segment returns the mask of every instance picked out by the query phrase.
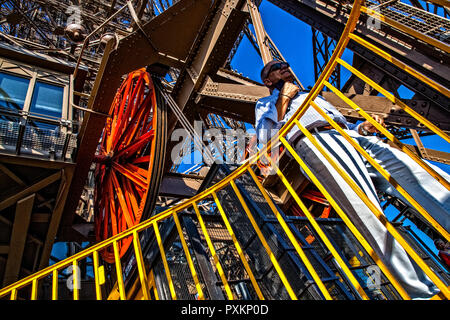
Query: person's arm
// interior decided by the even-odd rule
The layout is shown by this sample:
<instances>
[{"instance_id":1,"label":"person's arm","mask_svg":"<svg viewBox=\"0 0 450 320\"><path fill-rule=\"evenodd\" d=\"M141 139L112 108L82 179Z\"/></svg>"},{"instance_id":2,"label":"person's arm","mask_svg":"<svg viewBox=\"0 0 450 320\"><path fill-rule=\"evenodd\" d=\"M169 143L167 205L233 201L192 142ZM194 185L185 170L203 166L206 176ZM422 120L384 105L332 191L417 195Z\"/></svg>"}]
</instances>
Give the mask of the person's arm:
<instances>
[{"instance_id":1,"label":"person's arm","mask_svg":"<svg viewBox=\"0 0 450 320\"><path fill-rule=\"evenodd\" d=\"M277 116L278 121L281 121L284 117L286 113L288 107L291 101L299 91L299 87L292 83L288 82L286 82L283 86L279 94L276 104L276 106L278 117Z\"/></svg>"},{"instance_id":2,"label":"person's arm","mask_svg":"<svg viewBox=\"0 0 450 320\"><path fill-rule=\"evenodd\" d=\"M365 121L354 128L352 129L357 131L360 135L368 136L367 135L374 133L379 133L380 131L371 123L367 120ZM383 118L377 115L373 115L373 119L377 122L384 127L386 126Z\"/></svg>"},{"instance_id":3,"label":"person's arm","mask_svg":"<svg viewBox=\"0 0 450 320\"><path fill-rule=\"evenodd\" d=\"M266 143L271 137L273 132L279 129L280 124L277 120L277 110L275 105L275 101L270 97L269 97L258 100L255 107L255 127L259 143Z\"/></svg>"}]
</instances>

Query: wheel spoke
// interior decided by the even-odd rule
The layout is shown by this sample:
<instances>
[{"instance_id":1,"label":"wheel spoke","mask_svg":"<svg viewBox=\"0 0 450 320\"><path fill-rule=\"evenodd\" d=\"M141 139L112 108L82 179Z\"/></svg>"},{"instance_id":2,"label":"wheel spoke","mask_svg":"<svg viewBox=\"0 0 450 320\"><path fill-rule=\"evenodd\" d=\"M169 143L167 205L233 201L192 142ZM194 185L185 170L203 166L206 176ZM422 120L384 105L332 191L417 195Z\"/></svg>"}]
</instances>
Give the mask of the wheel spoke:
<instances>
[{"instance_id":1,"label":"wheel spoke","mask_svg":"<svg viewBox=\"0 0 450 320\"><path fill-rule=\"evenodd\" d=\"M148 184L147 180L142 178L139 174L137 174L134 172L127 169L121 165L117 163L113 162L113 168L127 178L143 188L147 188Z\"/></svg>"},{"instance_id":2,"label":"wheel spoke","mask_svg":"<svg viewBox=\"0 0 450 320\"><path fill-rule=\"evenodd\" d=\"M116 213L115 204L114 193L112 184L111 179L108 179L109 202L110 210L111 226L112 236L117 234L118 232L117 225L117 221L115 211ZM105 223L105 228L108 224L109 223ZM105 229L106 233L107 235L107 229L106 231ZM104 222L109 222L107 221L106 221Z\"/></svg>"},{"instance_id":3,"label":"wheel spoke","mask_svg":"<svg viewBox=\"0 0 450 320\"><path fill-rule=\"evenodd\" d=\"M131 156L152 139L154 135L154 130L151 130L146 133L137 139L131 144L127 145L126 147L119 151L115 158L118 158L124 156L124 155Z\"/></svg>"},{"instance_id":4,"label":"wheel spoke","mask_svg":"<svg viewBox=\"0 0 450 320\"><path fill-rule=\"evenodd\" d=\"M139 221L140 219L142 214L140 209L139 206L138 200L136 198L135 192L129 180L125 179L123 179L123 184L125 191L125 195L127 200L130 203L134 213L135 221Z\"/></svg>"},{"instance_id":5,"label":"wheel spoke","mask_svg":"<svg viewBox=\"0 0 450 320\"><path fill-rule=\"evenodd\" d=\"M146 156L139 157L135 159L131 162L132 164L147 163L150 161L150 155L146 155Z\"/></svg>"},{"instance_id":6,"label":"wheel spoke","mask_svg":"<svg viewBox=\"0 0 450 320\"><path fill-rule=\"evenodd\" d=\"M130 121L129 123L130 116L132 119L132 113L135 108L134 107L136 99L136 95L140 90L142 86L142 74L137 81L137 83L134 87L131 94L128 98L123 100L128 102L125 110L121 109L118 116L119 120L114 131L112 135L112 143L117 142L119 134L120 135L124 127L129 128ZM125 105L122 106L125 107ZM113 146L110 147L113 148Z\"/></svg>"},{"instance_id":7,"label":"wheel spoke","mask_svg":"<svg viewBox=\"0 0 450 320\"><path fill-rule=\"evenodd\" d=\"M150 113L149 106L149 97L146 97L145 101L142 104L143 108L146 112L141 114L138 120L133 127L133 131L128 136L126 141L125 142L126 145L131 143L136 137L140 137L141 136L145 133L149 131L147 127L149 126L147 124Z\"/></svg>"},{"instance_id":8,"label":"wheel spoke","mask_svg":"<svg viewBox=\"0 0 450 320\"><path fill-rule=\"evenodd\" d=\"M114 172L113 171L111 175L112 177L112 181L114 186L121 210L124 219L125 219L127 227L131 227L135 225L135 222L131 214L131 209L127 206L125 198L123 194L122 189ZM120 230L125 230L126 228L122 225Z\"/></svg>"},{"instance_id":9,"label":"wheel spoke","mask_svg":"<svg viewBox=\"0 0 450 320\"><path fill-rule=\"evenodd\" d=\"M136 132L140 126L141 121L147 117L148 115L148 110L146 113L146 106L143 102L138 108L139 108L138 112L135 113L129 123L129 124L120 136L112 146L115 153L118 149L119 149L121 145L125 140L125 138L128 138L125 144L128 144L133 138Z\"/></svg>"},{"instance_id":10,"label":"wheel spoke","mask_svg":"<svg viewBox=\"0 0 450 320\"><path fill-rule=\"evenodd\" d=\"M130 90L130 87L133 81L133 77L129 77L127 80L127 84L121 100L120 107L114 111L114 118L111 132L110 139L108 145L108 151L111 150L111 146L112 142L121 123L124 120L122 116L123 116L123 111L126 103L128 99L127 98L128 94Z\"/></svg>"},{"instance_id":11,"label":"wheel spoke","mask_svg":"<svg viewBox=\"0 0 450 320\"><path fill-rule=\"evenodd\" d=\"M135 172L141 176L147 181L149 173L149 171L145 169L134 165L130 163L126 164L125 163L124 167L132 172Z\"/></svg>"}]
</instances>

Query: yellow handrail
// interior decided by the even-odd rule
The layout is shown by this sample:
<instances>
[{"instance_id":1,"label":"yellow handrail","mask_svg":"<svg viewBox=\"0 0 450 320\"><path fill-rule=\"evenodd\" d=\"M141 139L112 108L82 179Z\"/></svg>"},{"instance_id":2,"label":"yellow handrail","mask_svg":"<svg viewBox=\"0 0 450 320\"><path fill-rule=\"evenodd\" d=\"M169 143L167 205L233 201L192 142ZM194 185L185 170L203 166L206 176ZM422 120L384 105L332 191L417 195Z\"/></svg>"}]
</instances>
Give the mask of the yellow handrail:
<instances>
[{"instance_id":1,"label":"yellow handrail","mask_svg":"<svg viewBox=\"0 0 450 320\"><path fill-rule=\"evenodd\" d=\"M139 233L152 227L172 299L177 299L177 294L171 274L158 224L171 218L173 219L199 300L205 297L190 249L184 237L178 214L190 209L194 210L199 227L206 242L215 269L219 275L227 299L236 299L226 275L198 205L205 199L213 199L221 218L247 274L259 299L265 299L263 292L246 257L245 251L236 237L234 228L217 195L220 190L231 187L245 215L249 221L290 298L299 299L281 264L274 253L245 200L235 181L244 174L249 174L258 189L269 206L279 224L314 281L316 286L325 299L333 299L329 291L293 233L251 167L274 146L284 145L310 179L324 195L344 223L404 300L411 298L392 273L381 260L348 216L331 196L327 189L305 164L285 137L295 125L312 142L398 242L441 291L442 295L448 299L450 294L445 284L411 247L377 207L351 178L332 158L308 130L301 125L299 120L308 108L312 107L320 114L364 157L389 181L393 184L430 223L439 232L448 239L448 231L438 224L424 208L418 203L380 166L343 130L319 108L314 101L325 85L348 103L348 99L336 88L330 85L328 81L337 64L341 64L413 116L413 117L449 142L448 136L426 119L416 113L398 99L340 58L351 38L447 96L450 96L448 89L416 72L412 69L373 45L352 33L359 18L360 12L367 9L361 9L362 0L356 0L340 39L326 67L302 104L291 118L263 148L225 178L202 192L142 222L123 232L96 244L62 261L56 263L0 290L0 298L7 296L12 300L19 298L19 291L31 286L30 299L38 299L39 281L47 277L52 278L51 299L58 300L58 273L71 265L73 272L73 300L80 299L78 282L82 279L77 267L83 259L92 258L95 284L95 297L102 300L101 286L104 282L103 266L100 266L99 252L113 245L116 288L120 299L128 299L119 251L120 240L132 236L134 254L137 267L141 295L143 299L150 299L152 294L157 299L162 298L157 288L153 269L147 270L145 264L139 237ZM280 180L304 213L308 221L331 254L350 283L363 299L370 299L352 270L309 211L276 163L268 157ZM394 139L395 137L379 125L358 106L351 105L386 135ZM448 182L424 163L423 168L429 171L439 182L448 187Z\"/></svg>"}]
</instances>

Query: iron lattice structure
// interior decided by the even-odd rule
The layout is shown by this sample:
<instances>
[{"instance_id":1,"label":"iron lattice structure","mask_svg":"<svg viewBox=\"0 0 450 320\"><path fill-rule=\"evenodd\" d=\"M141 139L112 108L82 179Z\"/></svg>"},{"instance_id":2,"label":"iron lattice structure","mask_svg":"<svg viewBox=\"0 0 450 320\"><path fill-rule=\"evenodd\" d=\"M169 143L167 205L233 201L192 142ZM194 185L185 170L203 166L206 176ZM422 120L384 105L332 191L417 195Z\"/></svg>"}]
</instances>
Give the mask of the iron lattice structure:
<instances>
[{"instance_id":1,"label":"iron lattice structure","mask_svg":"<svg viewBox=\"0 0 450 320\"><path fill-rule=\"evenodd\" d=\"M81 32L84 36L90 35L86 48L82 54L82 62L90 68L90 79L94 79L104 50L106 37L115 36L120 39L129 35L137 26L127 6L128 1L118 0L106 1L90 0L86 1L68 0L57 1L53 0L34 0L30 1L20 0L1 1L0 14L1 18L1 35L4 41L33 51L45 53L52 56L56 56L65 60L76 63L81 53L84 37L74 38L66 27L72 24L79 24L83 28ZM144 23L167 9L174 1L132 1L132 5L135 9L136 16Z\"/></svg>"}]
</instances>

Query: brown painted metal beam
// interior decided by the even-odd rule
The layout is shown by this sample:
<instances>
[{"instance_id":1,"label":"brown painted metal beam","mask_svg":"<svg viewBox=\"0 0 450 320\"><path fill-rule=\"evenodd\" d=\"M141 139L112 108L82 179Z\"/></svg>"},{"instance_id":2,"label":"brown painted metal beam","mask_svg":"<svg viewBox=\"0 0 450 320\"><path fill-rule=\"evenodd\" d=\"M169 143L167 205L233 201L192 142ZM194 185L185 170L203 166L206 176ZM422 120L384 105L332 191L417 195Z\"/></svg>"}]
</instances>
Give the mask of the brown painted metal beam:
<instances>
[{"instance_id":1,"label":"brown painted metal beam","mask_svg":"<svg viewBox=\"0 0 450 320\"><path fill-rule=\"evenodd\" d=\"M35 193L17 201L14 222L9 247L8 258L6 264L3 282L3 286L8 285L18 280L19 272L21 267L24 250L32 211L35 197Z\"/></svg>"},{"instance_id":2,"label":"brown painted metal beam","mask_svg":"<svg viewBox=\"0 0 450 320\"><path fill-rule=\"evenodd\" d=\"M70 189L71 182L73 178L74 172L74 168L65 168L67 169L62 170L61 175L61 180L56 199L56 202L53 211L51 215L50 222L48 228L46 237L43 244L42 253L39 265L39 269L47 266L49 261L52 248L58 231L60 227L60 224L65 204L68 198L68 194Z\"/></svg>"},{"instance_id":3,"label":"brown painted metal beam","mask_svg":"<svg viewBox=\"0 0 450 320\"><path fill-rule=\"evenodd\" d=\"M163 178L160 188L159 195L162 196L167 196L181 198L189 198L195 195L203 181L203 177L194 175L187 175L172 173L167 173Z\"/></svg>"},{"instance_id":4,"label":"brown painted metal beam","mask_svg":"<svg viewBox=\"0 0 450 320\"><path fill-rule=\"evenodd\" d=\"M0 200L0 211L14 204L21 199L37 192L43 188L60 179L61 175L61 171L59 171L37 182L32 185L27 187L21 191L4 199Z\"/></svg>"},{"instance_id":5,"label":"brown painted metal beam","mask_svg":"<svg viewBox=\"0 0 450 320\"><path fill-rule=\"evenodd\" d=\"M269 95L269 91L266 87L254 85L243 85L239 84L215 82L208 77L198 94L202 98L198 100L199 108L207 110L214 113L250 123L254 124L254 109L256 101L262 97ZM387 124L418 129L423 130L416 120L400 108L385 97L346 93L344 94L370 114L377 114L384 117ZM431 104L426 100L412 100L406 99L403 101L429 120L437 124L445 131L450 131L450 119L447 119L443 113L440 113L441 108L433 108ZM320 93L325 99L335 106L347 117L353 121L364 119L333 92L324 92Z\"/></svg>"},{"instance_id":6,"label":"brown painted metal beam","mask_svg":"<svg viewBox=\"0 0 450 320\"><path fill-rule=\"evenodd\" d=\"M9 245L0 245L0 254L8 254L9 252Z\"/></svg>"},{"instance_id":7,"label":"brown painted metal beam","mask_svg":"<svg viewBox=\"0 0 450 320\"><path fill-rule=\"evenodd\" d=\"M215 6L210 12L210 14L206 19L205 23L202 27L201 34L197 39L186 61L186 66L181 72L172 92L173 98L182 111L187 107L188 102L192 103L196 93L202 85L207 75L212 74L216 74L226 61L229 52L233 46L248 16L249 15L239 10L243 1L238 1L228 0L226 1L216 1ZM174 128L177 121L176 117L169 115L168 126L168 131L169 135ZM216 7L221 4L221 8Z\"/></svg>"},{"instance_id":8,"label":"brown painted metal beam","mask_svg":"<svg viewBox=\"0 0 450 320\"><path fill-rule=\"evenodd\" d=\"M6 174L9 177L13 180L18 184L22 186L26 186L26 185L22 179L18 177L18 176L7 167L4 164L0 163L0 170Z\"/></svg>"},{"instance_id":9,"label":"brown painted metal beam","mask_svg":"<svg viewBox=\"0 0 450 320\"><path fill-rule=\"evenodd\" d=\"M192 122L195 114L195 99L207 76L216 74L219 68L223 67L248 17L248 13L240 11L244 4L243 0L238 1L230 0L221 1L217 0L214 3L207 17L187 59L185 67L181 71L176 83L172 91L172 96L178 106L188 118L188 121ZM179 121L174 113L169 113L168 122L168 135L169 137ZM171 166L172 160L169 153L166 155L164 171L167 172ZM173 147L174 143L169 142L167 148L169 151Z\"/></svg>"},{"instance_id":10,"label":"brown painted metal beam","mask_svg":"<svg viewBox=\"0 0 450 320\"><path fill-rule=\"evenodd\" d=\"M60 160L51 161L47 160L49 159L44 159L34 158L31 156L23 155L17 156L12 154L0 153L0 162L3 163L16 165L20 165L39 168L52 169L60 169L76 165L74 163L59 161Z\"/></svg>"},{"instance_id":11,"label":"brown painted metal beam","mask_svg":"<svg viewBox=\"0 0 450 320\"><path fill-rule=\"evenodd\" d=\"M450 153L444 152L442 151L425 148L421 149L417 146L407 144L403 144L417 156L426 160L428 160L442 163L450 165ZM398 148L397 146L390 141L387 142L391 147Z\"/></svg>"},{"instance_id":12,"label":"brown painted metal beam","mask_svg":"<svg viewBox=\"0 0 450 320\"><path fill-rule=\"evenodd\" d=\"M270 51L265 41L266 34L259 10L255 3L251 0L247 0L247 5L255 31L255 33L262 60L264 65L273 59Z\"/></svg>"}]
</instances>

